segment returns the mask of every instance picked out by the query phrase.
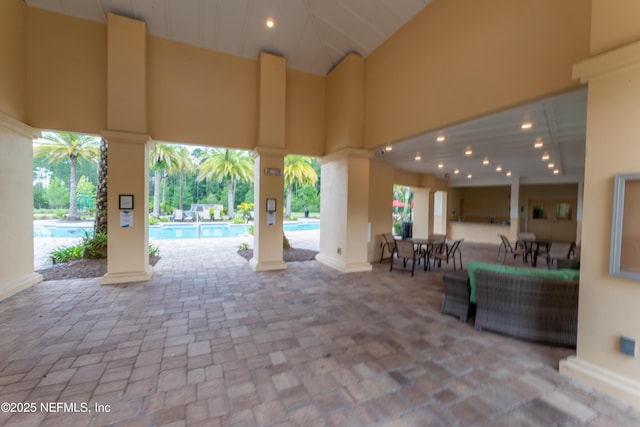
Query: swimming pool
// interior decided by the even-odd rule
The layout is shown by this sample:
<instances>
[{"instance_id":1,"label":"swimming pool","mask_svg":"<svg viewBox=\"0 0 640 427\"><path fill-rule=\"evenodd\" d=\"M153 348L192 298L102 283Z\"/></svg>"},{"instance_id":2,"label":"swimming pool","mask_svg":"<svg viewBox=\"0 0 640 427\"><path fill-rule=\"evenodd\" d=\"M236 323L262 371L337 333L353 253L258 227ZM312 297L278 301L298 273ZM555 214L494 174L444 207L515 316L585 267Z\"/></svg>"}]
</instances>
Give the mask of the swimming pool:
<instances>
[{"instance_id":1,"label":"swimming pool","mask_svg":"<svg viewBox=\"0 0 640 427\"><path fill-rule=\"evenodd\" d=\"M175 239L193 239L216 238L236 237L248 235L250 225L245 224L211 223L197 223L195 224L165 224L154 226L149 226L149 237L152 239L162 240ZM88 234L89 236L93 235L93 227L85 227L61 225L34 225L33 238L81 238ZM316 221L312 222L294 222L286 223L282 226L285 232L290 232L312 230L319 230L320 226L319 222Z\"/></svg>"}]
</instances>

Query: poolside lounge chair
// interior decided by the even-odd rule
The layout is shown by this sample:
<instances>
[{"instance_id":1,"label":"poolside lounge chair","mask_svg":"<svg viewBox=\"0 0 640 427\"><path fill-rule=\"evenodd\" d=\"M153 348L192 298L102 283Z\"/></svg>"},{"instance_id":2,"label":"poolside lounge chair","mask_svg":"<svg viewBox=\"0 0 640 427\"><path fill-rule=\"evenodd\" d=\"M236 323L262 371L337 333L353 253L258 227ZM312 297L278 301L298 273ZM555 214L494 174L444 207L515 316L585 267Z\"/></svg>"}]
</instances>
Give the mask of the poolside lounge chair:
<instances>
[{"instance_id":1,"label":"poolside lounge chair","mask_svg":"<svg viewBox=\"0 0 640 427\"><path fill-rule=\"evenodd\" d=\"M206 207L203 211L199 212L199 217L201 221L211 221L211 217L209 209L206 209Z\"/></svg>"},{"instance_id":2,"label":"poolside lounge chair","mask_svg":"<svg viewBox=\"0 0 640 427\"><path fill-rule=\"evenodd\" d=\"M175 211L174 209L174 214L173 221L177 221L182 222L184 221L184 215L183 210L177 209Z\"/></svg>"}]
</instances>

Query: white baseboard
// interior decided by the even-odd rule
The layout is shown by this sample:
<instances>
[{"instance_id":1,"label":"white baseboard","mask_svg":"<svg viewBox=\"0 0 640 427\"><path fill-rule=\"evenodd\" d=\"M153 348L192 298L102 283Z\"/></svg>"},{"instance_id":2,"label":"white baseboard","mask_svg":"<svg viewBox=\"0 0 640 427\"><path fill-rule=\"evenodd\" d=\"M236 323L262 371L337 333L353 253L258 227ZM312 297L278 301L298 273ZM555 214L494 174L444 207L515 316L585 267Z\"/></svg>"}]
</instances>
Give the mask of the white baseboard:
<instances>
[{"instance_id":1,"label":"white baseboard","mask_svg":"<svg viewBox=\"0 0 640 427\"><path fill-rule=\"evenodd\" d=\"M564 360L560 361L559 369L560 373L592 387L598 391L611 396L630 405L640 409L640 383L621 375L579 358L572 356Z\"/></svg>"}]
</instances>

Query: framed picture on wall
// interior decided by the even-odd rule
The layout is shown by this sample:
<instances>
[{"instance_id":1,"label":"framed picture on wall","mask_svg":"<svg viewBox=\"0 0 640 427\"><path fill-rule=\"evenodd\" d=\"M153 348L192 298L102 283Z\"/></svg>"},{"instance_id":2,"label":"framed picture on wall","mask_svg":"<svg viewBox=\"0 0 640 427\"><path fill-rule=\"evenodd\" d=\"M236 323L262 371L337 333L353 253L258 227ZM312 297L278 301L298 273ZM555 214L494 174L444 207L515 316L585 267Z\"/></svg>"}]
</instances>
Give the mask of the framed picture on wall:
<instances>
[{"instance_id":1,"label":"framed picture on wall","mask_svg":"<svg viewBox=\"0 0 640 427\"><path fill-rule=\"evenodd\" d=\"M532 214L533 219L545 219L544 208L542 204L534 204L533 207L533 216Z\"/></svg>"},{"instance_id":2,"label":"framed picture on wall","mask_svg":"<svg viewBox=\"0 0 640 427\"><path fill-rule=\"evenodd\" d=\"M558 203L556 207L556 219L565 220L570 220L571 218L571 205L568 203Z\"/></svg>"},{"instance_id":3,"label":"framed picture on wall","mask_svg":"<svg viewBox=\"0 0 640 427\"><path fill-rule=\"evenodd\" d=\"M610 260L610 275L635 280L640 280L640 216L632 214L640 209L640 174L615 175L614 184L614 202L612 216L612 230Z\"/></svg>"},{"instance_id":4,"label":"framed picture on wall","mask_svg":"<svg viewBox=\"0 0 640 427\"><path fill-rule=\"evenodd\" d=\"M132 210L134 206L134 196L132 195L119 195L119 209L126 210Z\"/></svg>"}]
</instances>

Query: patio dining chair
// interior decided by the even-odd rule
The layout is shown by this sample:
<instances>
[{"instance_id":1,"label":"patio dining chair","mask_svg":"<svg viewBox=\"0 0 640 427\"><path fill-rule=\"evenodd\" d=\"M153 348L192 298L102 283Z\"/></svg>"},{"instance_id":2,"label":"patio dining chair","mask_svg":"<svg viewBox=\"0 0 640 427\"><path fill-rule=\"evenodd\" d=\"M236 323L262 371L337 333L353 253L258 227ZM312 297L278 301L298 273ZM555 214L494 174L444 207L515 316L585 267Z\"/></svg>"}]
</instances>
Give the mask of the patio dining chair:
<instances>
[{"instance_id":1,"label":"patio dining chair","mask_svg":"<svg viewBox=\"0 0 640 427\"><path fill-rule=\"evenodd\" d=\"M555 260L557 268L567 267L571 263L565 263L565 261L568 261L570 257L574 247L575 243L571 242L552 242L547 255L547 268L552 269Z\"/></svg>"},{"instance_id":2,"label":"patio dining chair","mask_svg":"<svg viewBox=\"0 0 640 427\"><path fill-rule=\"evenodd\" d=\"M530 256L533 261L534 253L536 250L536 234L532 232L518 232L518 239L516 242L516 249L525 249L524 260L526 261Z\"/></svg>"},{"instance_id":3,"label":"patio dining chair","mask_svg":"<svg viewBox=\"0 0 640 427\"><path fill-rule=\"evenodd\" d=\"M442 261L446 261L448 265L450 259L453 259L453 268L455 272L457 270L456 259L456 253L459 259L460 269L463 269L462 260L460 245L464 240L464 239L455 240L451 245L445 245L442 251L438 253L434 253L432 256L434 260L434 268L437 262L438 266L441 267Z\"/></svg>"},{"instance_id":4,"label":"patio dining chair","mask_svg":"<svg viewBox=\"0 0 640 427\"><path fill-rule=\"evenodd\" d=\"M387 249L392 257L394 252L396 248L396 240L392 233L383 233L382 236L383 241L381 243L381 253L380 262L381 264L384 258L385 249Z\"/></svg>"},{"instance_id":5,"label":"patio dining chair","mask_svg":"<svg viewBox=\"0 0 640 427\"><path fill-rule=\"evenodd\" d=\"M412 262L411 267L411 276L415 275L414 274L417 254L415 250L413 240L396 240L396 244L394 253L398 256L396 259L401 259L403 262L403 266L406 270L408 260ZM394 261L394 257L392 252L390 263L390 268L389 272L393 270Z\"/></svg>"},{"instance_id":6,"label":"patio dining chair","mask_svg":"<svg viewBox=\"0 0 640 427\"><path fill-rule=\"evenodd\" d=\"M514 248L511 244L509 240L506 236L502 234L498 234L501 240L501 243L498 249L498 253L496 257L496 261L500 260L501 253L503 254L501 263L504 264L506 260L507 255L509 254L513 255L514 259L519 256L523 257L522 258L523 262L526 262L525 254L527 253L526 249L522 248Z\"/></svg>"}]
</instances>

